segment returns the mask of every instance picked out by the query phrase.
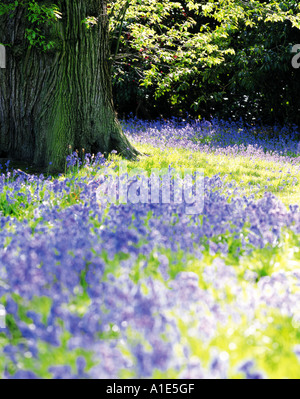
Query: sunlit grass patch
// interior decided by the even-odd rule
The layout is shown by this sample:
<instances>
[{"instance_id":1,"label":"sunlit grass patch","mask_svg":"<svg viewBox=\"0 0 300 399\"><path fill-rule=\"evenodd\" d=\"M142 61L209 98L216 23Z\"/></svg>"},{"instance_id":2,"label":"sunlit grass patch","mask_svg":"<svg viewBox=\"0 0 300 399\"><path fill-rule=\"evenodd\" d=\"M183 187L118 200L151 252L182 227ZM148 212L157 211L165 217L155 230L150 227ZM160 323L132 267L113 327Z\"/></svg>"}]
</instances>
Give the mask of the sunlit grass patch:
<instances>
[{"instance_id":1,"label":"sunlit grass patch","mask_svg":"<svg viewBox=\"0 0 300 399\"><path fill-rule=\"evenodd\" d=\"M300 167L287 164L280 164L268 160L260 159L252 159L239 155L233 157L211 153L199 152L195 152L181 148L172 148L165 150L148 145L142 145L140 144L136 147L141 151L150 155L140 157L138 162L128 161L128 171L136 167L146 170L150 175L152 167L160 169L169 167L169 165L178 170L203 168L205 176L211 177L218 173L225 178L225 182L234 181L243 189L246 196L255 193L256 198L261 198L264 192L270 192L276 195L285 205L296 204L300 204ZM112 159L117 163L121 158L114 154Z\"/></svg>"}]
</instances>

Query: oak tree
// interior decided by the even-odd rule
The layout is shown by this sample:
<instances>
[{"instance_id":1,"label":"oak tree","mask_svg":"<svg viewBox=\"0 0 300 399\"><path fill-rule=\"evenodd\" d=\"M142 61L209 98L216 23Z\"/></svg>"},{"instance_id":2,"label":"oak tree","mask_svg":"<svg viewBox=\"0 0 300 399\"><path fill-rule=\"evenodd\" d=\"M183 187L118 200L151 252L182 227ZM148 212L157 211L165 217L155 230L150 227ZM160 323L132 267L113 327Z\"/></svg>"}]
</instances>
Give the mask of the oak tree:
<instances>
[{"instance_id":1,"label":"oak tree","mask_svg":"<svg viewBox=\"0 0 300 399\"><path fill-rule=\"evenodd\" d=\"M106 0L57 0L55 6L49 1L28 0L14 1L0 1L0 42L6 47L6 69L0 69L0 156L32 162L36 165L45 166L51 164L52 170L63 170L66 157L70 149L94 153L108 153L114 150L127 157L135 157L138 153L132 146L122 132L121 126L116 117L112 100L110 56L109 51L109 25Z\"/></svg>"}]
</instances>

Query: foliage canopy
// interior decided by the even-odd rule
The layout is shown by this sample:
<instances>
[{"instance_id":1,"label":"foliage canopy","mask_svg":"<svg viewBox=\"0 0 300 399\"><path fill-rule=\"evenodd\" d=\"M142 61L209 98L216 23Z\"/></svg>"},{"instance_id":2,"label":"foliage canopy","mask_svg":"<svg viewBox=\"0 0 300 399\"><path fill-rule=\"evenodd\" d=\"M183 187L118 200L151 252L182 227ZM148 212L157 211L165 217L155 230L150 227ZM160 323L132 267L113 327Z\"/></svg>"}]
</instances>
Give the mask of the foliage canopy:
<instances>
[{"instance_id":1,"label":"foliage canopy","mask_svg":"<svg viewBox=\"0 0 300 399\"><path fill-rule=\"evenodd\" d=\"M117 108L123 113L134 112L141 106L142 116L155 116L159 110L165 114L180 114L184 110L192 114L206 117L211 114L236 118L242 117L256 120L260 118L266 122L299 122L299 103L297 99L299 72L291 67L291 47L300 40L300 7L298 1L259 1L227 0L211 1L183 0L179 1L163 0L113 0L108 2L108 13L110 21L111 48L113 69L113 81ZM52 1L24 0L17 0L6 3L0 2L0 15L11 11L17 7L25 7L29 24L25 36L32 46L40 46L44 52L56 46L52 36L47 38L46 26L54 25L57 20L63 17L58 8ZM96 16L88 16L82 21L91 29L98 22Z\"/></svg>"}]
</instances>

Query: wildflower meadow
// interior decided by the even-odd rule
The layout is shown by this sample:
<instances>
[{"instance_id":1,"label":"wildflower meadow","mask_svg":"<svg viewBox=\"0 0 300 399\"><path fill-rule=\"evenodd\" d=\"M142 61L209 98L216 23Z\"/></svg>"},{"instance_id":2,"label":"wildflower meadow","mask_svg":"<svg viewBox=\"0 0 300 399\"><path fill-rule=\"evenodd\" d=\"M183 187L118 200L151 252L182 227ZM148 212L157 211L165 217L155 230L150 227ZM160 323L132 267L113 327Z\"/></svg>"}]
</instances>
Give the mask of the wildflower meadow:
<instances>
[{"instance_id":1,"label":"wildflower meadow","mask_svg":"<svg viewBox=\"0 0 300 399\"><path fill-rule=\"evenodd\" d=\"M138 169L149 175L154 168L177 171L203 169L202 206L201 213L187 214L185 202L163 202L161 197L155 202L137 200L142 192L136 192L136 202L107 201L106 193L101 190L110 171L118 172L122 154L114 151L108 156L70 151L66 161L66 172L55 175L34 173L16 168L8 162L1 164L0 185L0 375L4 379L37 378L172 378L176 379L227 378L300 378L300 210L300 160L299 131L297 127L263 126L219 120L173 119L148 122L133 118L122 121L124 133L142 155L135 160L127 160L127 172Z\"/></svg>"}]
</instances>

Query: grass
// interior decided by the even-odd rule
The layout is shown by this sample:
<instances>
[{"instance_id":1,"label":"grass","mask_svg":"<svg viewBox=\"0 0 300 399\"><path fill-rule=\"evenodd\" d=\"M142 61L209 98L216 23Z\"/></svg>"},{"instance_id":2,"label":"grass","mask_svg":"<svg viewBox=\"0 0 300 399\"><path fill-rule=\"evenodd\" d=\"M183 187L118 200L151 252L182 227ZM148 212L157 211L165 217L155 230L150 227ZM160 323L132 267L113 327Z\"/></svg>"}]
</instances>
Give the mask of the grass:
<instances>
[{"instance_id":1,"label":"grass","mask_svg":"<svg viewBox=\"0 0 300 399\"><path fill-rule=\"evenodd\" d=\"M255 192L256 198L261 198L266 191L273 193L287 206L291 204L300 204L300 171L299 167L287 164L283 165L265 160L247 158L243 156L229 157L229 156L195 152L180 148L172 148L167 151L148 145L136 145L138 150L149 155L141 157L138 162L128 162L128 170L139 168L146 170L150 174L152 168L166 168L170 165L177 170L183 170L188 167L194 170L201 167L204 171L204 175L208 177L218 174L225 177L226 182L232 181L238 183L239 187L245 191L245 195L249 195ZM114 154L111 158L118 167L118 161L122 159Z\"/></svg>"}]
</instances>

